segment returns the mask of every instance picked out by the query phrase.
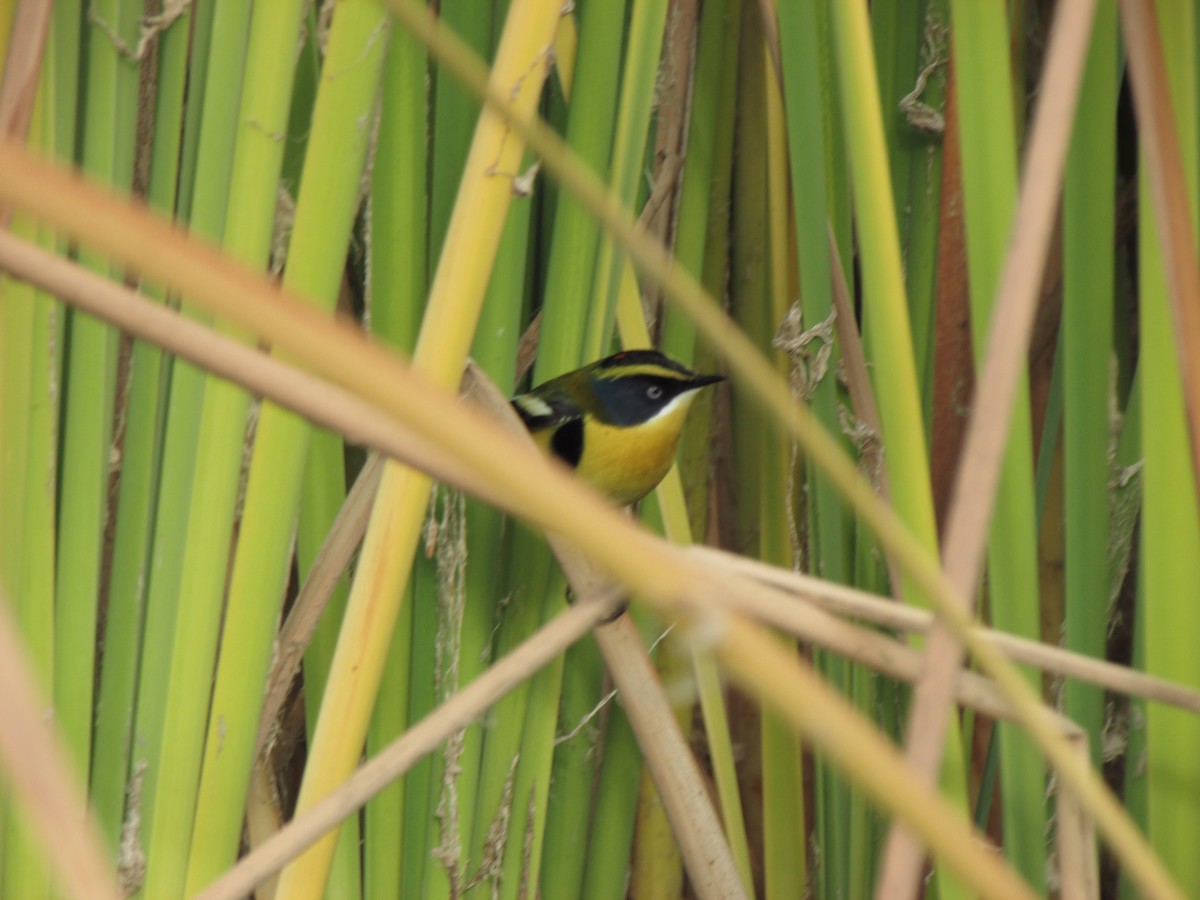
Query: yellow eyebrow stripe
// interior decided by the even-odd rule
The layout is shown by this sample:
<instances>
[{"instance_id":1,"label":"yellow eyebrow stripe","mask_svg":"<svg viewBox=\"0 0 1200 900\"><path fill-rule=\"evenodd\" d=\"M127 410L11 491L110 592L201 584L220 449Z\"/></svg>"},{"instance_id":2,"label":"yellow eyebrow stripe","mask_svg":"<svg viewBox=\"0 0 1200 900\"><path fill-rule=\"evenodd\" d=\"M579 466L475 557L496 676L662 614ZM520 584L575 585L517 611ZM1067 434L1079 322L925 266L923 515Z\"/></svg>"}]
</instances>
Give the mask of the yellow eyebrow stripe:
<instances>
[{"instance_id":1,"label":"yellow eyebrow stripe","mask_svg":"<svg viewBox=\"0 0 1200 900\"><path fill-rule=\"evenodd\" d=\"M646 364L640 365L621 365L595 371L596 377L611 380L619 378L638 376L650 376L675 380L683 382L690 381L693 376L689 374L675 371L659 365Z\"/></svg>"}]
</instances>

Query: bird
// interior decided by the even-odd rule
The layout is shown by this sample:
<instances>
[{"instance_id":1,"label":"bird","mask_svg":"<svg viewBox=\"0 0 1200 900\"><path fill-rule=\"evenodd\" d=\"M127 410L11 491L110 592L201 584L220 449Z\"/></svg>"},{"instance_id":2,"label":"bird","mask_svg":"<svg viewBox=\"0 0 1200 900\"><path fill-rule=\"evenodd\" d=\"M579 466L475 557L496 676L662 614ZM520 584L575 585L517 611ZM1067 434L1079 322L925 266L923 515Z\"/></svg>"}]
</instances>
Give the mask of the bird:
<instances>
[{"instance_id":1,"label":"bird","mask_svg":"<svg viewBox=\"0 0 1200 900\"><path fill-rule=\"evenodd\" d=\"M548 381L511 399L511 404L538 445L573 469L578 477L620 506L634 504L655 488L668 471L674 459L687 413L699 389L725 380L723 375L700 374L654 350L627 350L609 356Z\"/></svg>"}]
</instances>

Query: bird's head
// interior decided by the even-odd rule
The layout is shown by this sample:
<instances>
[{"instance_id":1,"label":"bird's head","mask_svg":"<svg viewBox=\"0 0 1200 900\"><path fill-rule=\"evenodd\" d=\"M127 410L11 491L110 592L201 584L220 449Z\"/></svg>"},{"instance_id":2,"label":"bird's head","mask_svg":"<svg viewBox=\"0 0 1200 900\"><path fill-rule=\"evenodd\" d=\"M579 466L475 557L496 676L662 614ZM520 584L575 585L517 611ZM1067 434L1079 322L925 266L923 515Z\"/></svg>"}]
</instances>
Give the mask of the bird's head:
<instances>
[{"instance_id":1,"label":"bird's head","mask_svg":"<svg viewBox=\"0 0 1200 900\"><path fill-rule=\"evenodd\" d=\"M601 422L619 427L632 427L672 412L682 404L689 403L698 389L724 380L724 376L698 374L658 352L649 350L635 350L617 353L585 367L581 372L588 380L587 388L592 400L590 412Z\"/></svg>"}]
</instances>

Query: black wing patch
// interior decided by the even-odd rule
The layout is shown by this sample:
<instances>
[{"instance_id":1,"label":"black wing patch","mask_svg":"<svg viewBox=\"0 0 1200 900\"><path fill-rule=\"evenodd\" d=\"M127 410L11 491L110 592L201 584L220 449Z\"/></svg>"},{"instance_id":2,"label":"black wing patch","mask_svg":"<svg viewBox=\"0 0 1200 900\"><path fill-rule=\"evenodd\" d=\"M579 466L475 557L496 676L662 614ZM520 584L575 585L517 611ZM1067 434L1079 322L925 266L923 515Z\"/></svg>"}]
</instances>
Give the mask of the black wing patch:
<instances>
[{"instance_id":1,"label":"black wing patch","mask_svg":"<svg viewBox=\"0 0 1200 900\"><path fill-rule=\"evenodd\" d=\"M574 418L568 420L558 427L551 436L550 445L552 452L569 466L573 468L577 467L583 454L584 432L584 423L582 418Z\"/></svg>"},{"instance_id":2,"label":"black wing patch","mask_svg":"<svg viewBox=\"0 0 1200 900\"><path fill-rule=\"evenodd\" d=\"M577 466L583 454L583 419L578 405L565 393L554 390L536 392L517 396L511 401L515 410L529 430L534 433L550 432L549 448L552 453L573 468Z\"/></svg>"}]
</instances>

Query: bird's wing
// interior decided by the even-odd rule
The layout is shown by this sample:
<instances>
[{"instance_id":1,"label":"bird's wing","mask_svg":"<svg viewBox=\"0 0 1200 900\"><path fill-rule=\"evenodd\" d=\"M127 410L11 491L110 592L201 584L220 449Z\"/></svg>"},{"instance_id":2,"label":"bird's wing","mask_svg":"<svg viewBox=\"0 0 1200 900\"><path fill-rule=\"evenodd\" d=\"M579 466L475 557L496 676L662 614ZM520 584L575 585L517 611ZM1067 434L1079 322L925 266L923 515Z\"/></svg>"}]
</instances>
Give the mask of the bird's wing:
<instances>
[{"instance_id":1,"label":"bird's wing","mask_svg":"<svg viewBox=\"0 0 1200 900\"><path fill-rule=\"evenodd\" d=\"M558 427L568 422L582 418L582 412L578 404L564 392L554 391L539 391L516 396L511 402L514 408L530 432L539 432Z\"/></svg>"}]
</instances>

